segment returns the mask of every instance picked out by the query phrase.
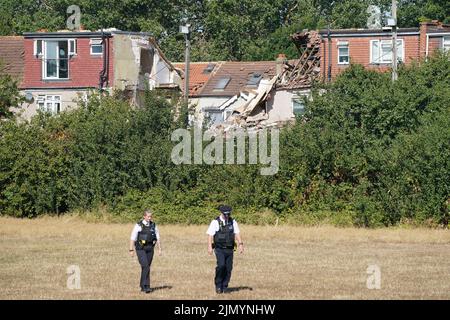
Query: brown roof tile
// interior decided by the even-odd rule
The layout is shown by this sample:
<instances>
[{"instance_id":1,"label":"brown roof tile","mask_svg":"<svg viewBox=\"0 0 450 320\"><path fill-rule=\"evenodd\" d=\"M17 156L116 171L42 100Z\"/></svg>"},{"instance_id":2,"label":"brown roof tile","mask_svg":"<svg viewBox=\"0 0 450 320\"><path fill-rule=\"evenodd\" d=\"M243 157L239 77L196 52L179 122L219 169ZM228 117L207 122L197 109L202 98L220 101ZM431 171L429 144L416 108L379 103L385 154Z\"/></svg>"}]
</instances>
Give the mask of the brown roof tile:
<instances>
[{"instance_id":1,"label":"brown roof tile","mask_svg":"<svg viewBox=\"0 0 450 320\"><path fill-rule=\"evenodd\" d=\"M0 63L2 66L0 72L4 73L9 74L21 82L23 78L24 66L24 38L20 36L0 36Z\"/></svg>"},{"instance_id":2,"label":"brown roof tile","mask_svg":"<svg viewBox=\"0 0 450 320\"><path fill-rule=\"evenodd\" d=\"M248 89L247 83L250 77L253 73L257 73L261 75L263 79L271 79L276 73L276 61L255 61L253 62L223 62L218 69L217 69L204 86L200 93L201 96L234 96L247 87ZM216 86L221 79L230 77L230 80L226 87L222 90L215 89Z\"/></svg>"},{"instance_id":3,"label":"brown roof tile","mask_svg":"<svg viewBox=\"0 0 450 320\"><path fill-rule=\"evenodd\" d=\"M215 69L217 69L220 63L216 62L192 62L188 65L190 66L189 85L189 96L196 96L201 90L212 74ZM173 63L174 67L179 69L184 72L185 67L185 63ZM205 70L209 65L214 66L214 69L210 72L205 72ZM183 92L184 90L184 80L183 82Z\"/></svg>"}]
</instances>

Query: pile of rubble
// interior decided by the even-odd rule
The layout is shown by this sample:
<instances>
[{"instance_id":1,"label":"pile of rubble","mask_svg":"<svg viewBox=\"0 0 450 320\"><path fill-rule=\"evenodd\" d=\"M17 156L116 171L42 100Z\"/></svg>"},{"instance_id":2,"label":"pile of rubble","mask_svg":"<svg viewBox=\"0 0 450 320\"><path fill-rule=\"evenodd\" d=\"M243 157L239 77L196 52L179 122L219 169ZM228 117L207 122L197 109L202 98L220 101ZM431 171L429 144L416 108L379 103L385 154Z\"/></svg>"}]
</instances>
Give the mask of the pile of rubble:
<instances>
[{"instance_id":1,"label":"pile of rubble","mask_svg":"<svg viewBox=\"0 0 450 320\"><path fill-rule=\"evenodd\" d=\"M320 75L321 43L321 39L318 32L314 31L304 31L291 36L299 52L299 59L288 61L284 58L282 62L282 70L270 79L263 79L256 90L246 95L246 103L234 110L231 116L226 121L211 128L212 131L225 133L230 130L238 128L245 128L255 130L270 127L281 127L292 121L270 121L266 106L266 102L271 96L273 90L286 90L310 88L312 84ZM244 94L241 91L240 95Z\"/></svg>"},{"instance_id":2,"label":"pile of rubble","mask_svg":"<svg viewBox=\"0 0 450 320\"><path fill-rule=\"evenodd\" d=\"M320 60L321 58L320 53L321 39L317 31L303 31L292 35L291 37L299 52L300 58L291 62L285 62L285 70L276 88L289 89L298 89L310 87L313 81L320 76Z\"/></svg>"}]
</instances>

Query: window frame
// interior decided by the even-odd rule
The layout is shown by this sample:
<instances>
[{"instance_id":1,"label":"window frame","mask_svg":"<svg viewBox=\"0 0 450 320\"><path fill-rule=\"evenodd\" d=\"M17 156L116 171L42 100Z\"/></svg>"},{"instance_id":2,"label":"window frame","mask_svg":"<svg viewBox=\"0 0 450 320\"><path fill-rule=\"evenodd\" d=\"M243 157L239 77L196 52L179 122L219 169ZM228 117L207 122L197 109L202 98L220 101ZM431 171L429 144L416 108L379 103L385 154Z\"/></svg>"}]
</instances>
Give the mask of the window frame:
<instances>
[{"instance_id":1,"label":"window frame","mask_svg":"<svg viewBox=\"0 0 450 320\"><path fill-rule=\"evenodd\" d=\"M94 56L99 56L103 55L104 47L101 38L91 38L90 41L90 54ZM96 47L100 46L101 48L101 52L93 52L93 50L92 50L94 46ZM96 41L100 41L100 43L95 43L93 42L98 42Z\"/></svg>"},{"instance_id":2,"label":"window frame","mask_svg":"<svg viewBox=\"0 0 450 320\"><path fill-rule=\"evenodd\" d=\"M391 64L392 62L392 52L393 54L392 45L392 39L372 39L374 40L370 40L370 64L375 64L380 65ZM404 62L405 58L405 47L404 40L403 38L401 39L397 39L397 42L400 42L401 50L400 49L401 57L397 54L397 58L398 62ZM390 59L388 60L383 59L384 56L383 51L383 45L387 45L385 44L390 43ZM378 55L377 60L374 59L374 55L373 48L374 43L378 43ZM397 51L399 51L399 46L397 46Z\"/></svg>"},{"instance_id":3,"label":"window frame","mask_svg":"<svg viewBox=\"0 0 450 320\"><path fill-rule=\"evenodd\" d=\"M231 77L227 76L228 77L223 77L219 78L215 85L214 86L213 91L224 91L227 86L228 86L231 81ZM224 84L220 86L219 85L219 84Z\"/></svg>"},{"instance_id":4,"label":"window frame","mask_svg":"<svg viewBox=\"0 0 450 320\"><path fill-rule=\"evenodd\" d=\"M73 56L77 55L77 43L76 39L69 39L67 40L68 42L68 56ZM71 42L73 45L73 51L71 51Z\"/></svg>"},{"instance_id":5,"label":"window frame","mask_svg":"<svg viewBox=\"0 0 450 320\"><path fill-rule=\"evenodd\" d=\"M349 45L348 41L344 41L342 42L338 42L337 45L337 64L340 65L349 65L350 63L350 54ZM341 56L340 49L345 48L347 49L347 55L346 55L348 59L347 60L349 61L345 62L341 62L340 59L340 58L344 56L342 54Z\"/></svg>"},{"instance_id":6,"label":"window frame","mask_svg":"<svg viewBox=\"0 0 450 320\"><path fill-rule=\"evenodd\" d=\"M57 95L51 94L52 95L44 94L39 94L36 103L37 101L37 106L40 111L54 115L58 114L61 112L62 104L62 97L61 95ZM57 104L59 104L59 107L57 107Z\"/></svg>"},{"instance_id":7,"label":"window frame","mask_svg":"<svg viewBox=\"0 0 450 320\"><path fill-rule=\"evenodd\" d=\"M43 42L44 44L45 40L39 39L35 40L34 39L33 48L33 55L39 58L42 58L44 53L43 46ZM40 52L38 52L38 41L40 44Z\"/></svg>"},{"instance_id":8,"label":"window frame","mask_svg":"<svg viewBox=\"0 0 450 320\"><path fill-rule=\"evenodd\" d=\"M43 44L42 49L43 47L42 64L42 79L45 80L66 80L70 79L70 69L69 56L70 58L69 51L69 43L68 39L58 39L44 40L43 38L42 42ZM57 46L56 50L57 56L56 60L59 62L60 58L59 46L59 42L63 42L64 41L68 42L67 43L67 76L66 78L62 78L59 76L60 72L60 67L58 62L57 65L57 76L55 77L48 77L47 74L47 44L50 42L56 42Z\"/></svg>"},{"instance_id":9,"label":"window frame","mask_svg":"<svg viewBox=\"0 0 450 320\"><path fill-rule=\"evenodd\" d=\"M303 116L305 113L306 103L305 105L304 100L309 98L309 94L305 93L297 93L292 96L291 99L292 114L295 116ZM301 113L293 111L295 110L295 109L294 105L296 101L298 103L299 100L303 106L302 110L304 110Z\"/></svg>"},{"instance_id":10,"label":"window frame","mask_svg":"<svg viewBox=\"0 0 450 320\"><path fill-rule=\"evenodd\" d=\"M442 50L445 52L450 52L450 36L443 36L442 39Z\"/></svg>"}]
</instances>

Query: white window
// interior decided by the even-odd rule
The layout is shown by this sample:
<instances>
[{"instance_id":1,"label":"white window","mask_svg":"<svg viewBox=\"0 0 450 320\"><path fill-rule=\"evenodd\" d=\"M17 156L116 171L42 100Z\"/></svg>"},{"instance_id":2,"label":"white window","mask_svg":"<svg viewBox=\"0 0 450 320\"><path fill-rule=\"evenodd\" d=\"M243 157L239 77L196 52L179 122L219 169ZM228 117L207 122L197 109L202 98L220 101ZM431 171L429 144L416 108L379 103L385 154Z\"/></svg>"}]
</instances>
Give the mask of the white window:
<instances>
[{"instance_id":1,"label":"white window","mask_svg":"<svg viewBox=\"0 0 450 320\"><path fill-rule=\"evenodd\" d=\"M44 112L47 112L54 115L60 113L61 109L61 96L55 95L38 95L37 104L39 109Z\"/></svg>"},{"instance_id":2,"label":"white window","mask_svg":"<svg viewBox=\"0 0 450 320\"><path fill-rule=\"evenodd\" d=\"M69 47L68 52L69 56L76 55L77 52L76 41L75 39L69 39L68 42L68 49Z\"/></svg>"},{"instance_id":3,"label":"white window","mask_svg":"<svg viewBox=\"0 0 450 320\"><path fill-rule=\"evenodd\" d=\"M38 109L42 111L45 111L45 95L38 95L37 102L36 100L38 107Z\"/></svg>"},{"instance_id":4,"label":"white window","mask_svg":"<svg viewBox=\"0 0 450 320\"><path fill-rule=\"evenodd\" d=\"M349 64L349 46L347 41L342 41L337 43L339 44L337 45L338 49L338 64Z\"/></svg>"},{"instance_id":5,"label":"white window","mask_svg":"<svg viewBox=\"0 0 450 320\"><path fill-rule=\"evenodd\" d=\"M90 51L91 55L101 55L103 52L103 48L102 39L91 39L90 44Z\"/></svg>"},{"instance_id":6,"label":"white window","mask_svg":"<svg viewBox=\"0 0 450 320\"><path fill-rule=\"evenodd\" d=\"M392 55L393 51L392 48L392 40L371 40L370 51L370 62L375 64L390 63L392 62ZM397 61L404 61L404 44L403 39L397 39Z\"/></svg>"},{"instance_id":7,"label":"white window","mask_svg":"<svg viewBox=\"0 0 450 320\"><path fill-rule=\"evenodd\" d=\"M43 41L41 40L35 40L34 43L34 50L33 54L37 57L42 56L43 54Z\"/></svg>"},{"instance_id":8,"label":"white window","mask_svg":"<svg viewBox=\"0 0 450 320\"><path fill-rule=\"evenodd\" d=\"M447 36L443 37L443 50L446 52L450 51L450 36Z\"/></svg>"},{"instance_id":9,"label":"white window","mask_svg":"<svg viewBox=\"0 0 450 320\"><path fill-rule=\"evenodd\" d=\"M68 47L68 40L56 41L51 41L44 41L43 44L44 51L43 68L43 79L69 79L69 70Z\"/></svg>"}]
</instances>

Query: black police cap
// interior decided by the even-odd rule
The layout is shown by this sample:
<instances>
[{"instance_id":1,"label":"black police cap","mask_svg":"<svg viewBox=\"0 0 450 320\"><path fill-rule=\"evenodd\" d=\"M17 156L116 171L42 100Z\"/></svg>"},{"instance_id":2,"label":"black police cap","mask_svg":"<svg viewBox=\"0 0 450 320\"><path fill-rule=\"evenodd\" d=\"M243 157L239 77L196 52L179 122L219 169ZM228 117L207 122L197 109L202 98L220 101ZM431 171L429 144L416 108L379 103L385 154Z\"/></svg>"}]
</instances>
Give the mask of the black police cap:
<instances>
[{"instance_id":1,"label":"black police cap","mask_svg":"<svg viewBox=\"0 0 450 320\"><path fill-rule=\"evenodd\" d=\"M226 205L220 205L218 208L219 211L225 215L229 215L231 213L232 209L230 206Z\"/></svg>"}]
</instances>

